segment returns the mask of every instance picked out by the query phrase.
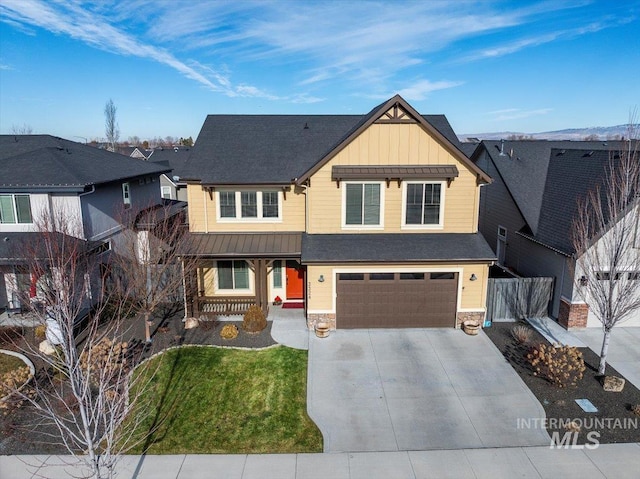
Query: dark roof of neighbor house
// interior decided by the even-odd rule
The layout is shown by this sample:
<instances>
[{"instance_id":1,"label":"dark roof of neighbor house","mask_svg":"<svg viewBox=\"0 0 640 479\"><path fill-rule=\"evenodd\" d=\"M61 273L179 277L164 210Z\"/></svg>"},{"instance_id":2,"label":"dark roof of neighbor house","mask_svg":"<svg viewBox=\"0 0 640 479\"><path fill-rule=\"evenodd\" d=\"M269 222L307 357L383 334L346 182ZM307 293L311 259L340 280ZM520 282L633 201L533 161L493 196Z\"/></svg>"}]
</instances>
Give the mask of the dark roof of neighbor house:
<instances>
[{"instance_id":1,"label":"dark roof of neighbor house","mask_svg":"<svg viewBox=\"0 0 640 479\"><path fill-rule=\"evenodd\" d=\"M408 106L401 97L397 96L376 107L365 115L211 115L207 116L185 167L183 177L187 179L198 180L205 184L233 185L244 184L290 184L310 171L361 128L381 114L390 102L396 101ZM458 148L459 142L445 115L418 115L421 121L427 124L452 145L454 150Z\"/></svg>"},{"instance_id":2,"label":"dark roof of neighbor house","mask_svg":"<svg viewBox=\"0 0 640 479\"><path fill-rule=\"evenodd\" d=\"M391 234L302 234L302 263L349 262L405 262L472 261L489 262L498 259L480 233L437 233Z\"/></svg>"},{"instance_id":3,"label":"dark roof of neighbor house","mask_svg":"<svg viewBox=\"0 0 640 479\"><path fill-rule=\"evenodd\" d=\"M31 260L42 259L47 259L48 255L45 240L56 242L61 245L71 246L85 252L102 244L102 242L91 241L87 241L58 232L50 232L46 233L34 231L30 232L0 232L0 265L13 265L17 263L25 263Z\"/></svg>"},{"instance_id":4,"label":"dark roof of neighbor house","mask_svg":"<svg viewBox=\"0 0 640 479\"><path fill-rule=\"evenodd\" d=\"M188 158L191 153L191 148L179 148L157 148L153 150L148 159L148 161L157 163L160 162L164 162L169 165L172 171L171 173L167 175L173 182L180 181L173 178L176 177L181 178Z\"/></svg>"},{"instance_id":5,"label":"dark roof of neighbor house","mask_svg":"<svg viewBox=\"0 0 640 479\"><path fill-rule=\"evenodd\" d=\"M613 150L620 149L624 144L619 141L563 141L529 140L504 141L496 140L482 140L483 148L478 148L473 155L472 160L476 161L483 150L487 151L500 176L527 224L533 236L537 236L543 203L543 198L552 149L566 150L575 149L592 151L601 150Z\"/></svg>"},{"instance_id":6,"label":"dark roof of neighbor house","mask_svg":"<svg viewBox=\"0 0 640 479\"><path fill-rule=\"evenodd\" d=\"M603 184L611 161L615 159L609 151L601 150L551 149L546 182L542 198L542 202L537 232L532 239L552 248L569 255L575 251L571 241L571 230L572 223L578 211L578 202L585 197L589 191Z\"/></svg>"},{"instance_id":7,"label":"dark roof of neighbor house","mask_svg":"<svg viewBox=\"0 0 640 479\"><path fill-rule=\"evenodd\" d=\"M165 166L144 161L49 135L0 135L0 189L63 189L73 191L81 191L88 186L147 175L159 175L171 170Z\"/></svg>"},{"instance_id":8,"label":"dark roof of neighbor house","mask_svg":"<svg viewBox=\"0 0 640 479\"><path fill-rule=\"evenodd\" d=\"M186 256L222 257L230 258L235 257L299 257L301 253L301 232L289 232L285 233L190 233L190 239L186 250L179 252Z\"/></svg>"}]
</instances>

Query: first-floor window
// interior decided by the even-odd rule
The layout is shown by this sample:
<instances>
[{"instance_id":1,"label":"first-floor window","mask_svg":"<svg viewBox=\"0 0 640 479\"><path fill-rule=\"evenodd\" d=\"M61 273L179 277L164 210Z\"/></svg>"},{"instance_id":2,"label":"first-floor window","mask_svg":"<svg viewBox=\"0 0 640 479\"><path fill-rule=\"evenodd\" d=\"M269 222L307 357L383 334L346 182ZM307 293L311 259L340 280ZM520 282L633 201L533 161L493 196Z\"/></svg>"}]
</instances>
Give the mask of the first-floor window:
<instances>
[{"instance_id":1,"label":"first-floor window","mask_svg":"<svg viewBox=\"0 0 640 479\"><path fill-rule=\"evenodd\" d=\"M406 201L405 224L410 225L439 225L441 220L440 216L441 204L441 183L408 183L406 190Z\"/></svg>"},{"instance_id":2,"label":"first-floor window","mask_svg":"<svg viewBox=\"0 0 640 479\"><path fill-rule=\"evenodd\" d=\"M4 194L0 196L0 223L32 223L32 217L30 201L30 196L27 194Z\"/></svg>"},{"instance_id":3,"label":"first-floor window","mask_svg":"<svg viewBox=\"0 0 640 479\"><path fill-rule=\"evenodd\" d=\"M238 289L249 289L249 271L248 264L243 260L236 260L232 261L217 261L218 279L218 288L231 290Z\"/></svg>"}]
</instances>

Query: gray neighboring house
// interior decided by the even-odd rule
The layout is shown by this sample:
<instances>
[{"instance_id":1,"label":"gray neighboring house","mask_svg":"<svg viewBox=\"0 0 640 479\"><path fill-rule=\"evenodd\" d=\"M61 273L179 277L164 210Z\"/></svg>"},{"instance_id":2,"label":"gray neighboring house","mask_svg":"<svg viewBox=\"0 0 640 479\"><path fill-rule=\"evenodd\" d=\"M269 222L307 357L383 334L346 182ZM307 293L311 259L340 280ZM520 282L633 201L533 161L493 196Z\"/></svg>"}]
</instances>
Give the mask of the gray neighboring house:
<instances>
[{"instance_id":1,"label":"gray neighboring house","mask_svg":"<svg viewBox=\"0 0 640 479\"><path fill-rule=\"evenodd\" d=\"M566 328L600 326L599 322L589 315L587 306L575 295L574 260L570 237L571 224L576 213L578 200L603 179L604 169L612 155L625 146L623 141L555 141L533 140L503 141L483 140L470 158L495 181L481 189L479 221L479 229L498 257L498 263L523 276L545 276L554 278L554 291L548 314ZM640 325L640 319L636 318L621 324L628 326Z\"/></svg>"},{"instance_id":2,"label":"gray neighboring house","mask_svg":"<svg viewBox=\"0 0 640 479\"><path fill-rule=\"evenodd\" d=\"M30 274L16 257L15 246L37 234L36 218L64 214L74 226L73 236L91 245L102 244L100 251L117 250L117 237L125 228L117 219L125 214L133 218L148 209L163 203L158 191L159 176L169 172L169 168L161 164L141 161L116 153L48 135L0 135L0 308L18 307L15 303L33 285Z\"/></svg>"},{"instance_id":3,"label":"gray neighboring house","mask_svg":"<svg viewBox=\"0 0 640 479\"><path fill-rule=\"evenodd\" d=\"M190 147L178 146L166 148L157 148L153 150L148 157L148 161L168 166L173 171L161 175L160 182L161 196L166 199L183 201L187 202L187 185L183 178L183 174L187 160L192 150Z\"/></svg>"}]
</instances>

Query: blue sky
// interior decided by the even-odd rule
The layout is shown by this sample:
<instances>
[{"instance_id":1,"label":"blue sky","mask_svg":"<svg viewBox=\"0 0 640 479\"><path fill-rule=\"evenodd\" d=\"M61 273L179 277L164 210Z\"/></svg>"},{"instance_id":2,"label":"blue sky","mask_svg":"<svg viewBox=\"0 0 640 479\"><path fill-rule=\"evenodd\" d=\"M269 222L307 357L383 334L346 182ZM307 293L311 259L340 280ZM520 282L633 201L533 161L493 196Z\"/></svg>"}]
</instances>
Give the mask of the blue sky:
<instances>
[{"instance_id":1,"label":"blue sky","mask_svg":"<svg viewBox=\"0 0 640 479\"><path fill-rule=\"evenodd\" d=\"M14 128L29 125L35 133L48 133L78 141L104 137L104 105L111 97L116 105L121 140L134 135L144 138L167 135L196 137L206 114L361 114L398 92L423 114L445 113L458 134L503 131L537 132L575 127L608 126L626 123L631 109L640 106L640 0L598 1L567 0L531 1L259 1L135 0L122 1L38 0L2 0L0 7L0 133L11 133Z\"/></svg>"}]
</instances>

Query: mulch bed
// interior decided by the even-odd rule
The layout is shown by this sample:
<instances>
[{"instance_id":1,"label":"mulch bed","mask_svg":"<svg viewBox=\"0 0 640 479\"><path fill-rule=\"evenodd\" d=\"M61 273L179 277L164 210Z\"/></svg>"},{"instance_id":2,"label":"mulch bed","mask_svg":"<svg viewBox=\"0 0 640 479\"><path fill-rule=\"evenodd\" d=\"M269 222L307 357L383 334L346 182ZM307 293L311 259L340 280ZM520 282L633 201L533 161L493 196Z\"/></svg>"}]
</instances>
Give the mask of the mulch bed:
<instances>
[{"instance_id":1,"label":"mulch bed","mask_svg":"<svg viewBox=\"0 0 640 479\"><path fill-rule=\"evenodd\" d=\"M511 335L511 330L516 323L510 322L494 322L491 327L483 330L500 351L543 406L547 418L545 426L550 435L557 431L561 439L567 430L565 425L574 420L582 425L576 444L617 443L640 442L640 417L631 412L631 407L640 403L640 391L627 380L622 392L605 392L597 375L599 356L588 348L579 348L583 355L586 368L583 378L573 387L560 388L541 378L533 375L533 370L525 358L530 346L520 345ZM588 399L599 409L597 413L585 413L575 401L577 399ZM530 344L550 343L531 326L532 333ZM622 377L615 369L607 365L606 374Z\"/></svg>"},{"instance_id":2,"label":"mulch bed","mask_svg":"<svg viewBox=\"0 0 640 479\"><path fill-rule=\"evenodd\" d=\"M153 341L149 345L144 342L144 323L142 319L129 320L124 338L134 348L140 353L139 357L143 359L170 347L192 344L247 348L263 348L277 344L270 335L272 322L268 322L266 328L258 333L247 333L242 328L242 321L223 321L213 320L201 323L197 328L186 330L182 321L183 315L181 311L174 311L163 315L155 320L151 328ZM38 454L67 454L66 449L60 444L55 443L55 438L58 434L57 428L44 422L34 414L33 409L28 405L6 415L0 414L0 455L23 454L29 455ZM10 327L0 327L0 348L24 352L29 346L37 350L40 340L35 337L34 328ZM220 338L220 332L223 326L230 323L236 324L239 332L237 338L230 340ZM32 359L37 371L44 364L31 354L25 354Z\"/></svg>"}]
</instances>

